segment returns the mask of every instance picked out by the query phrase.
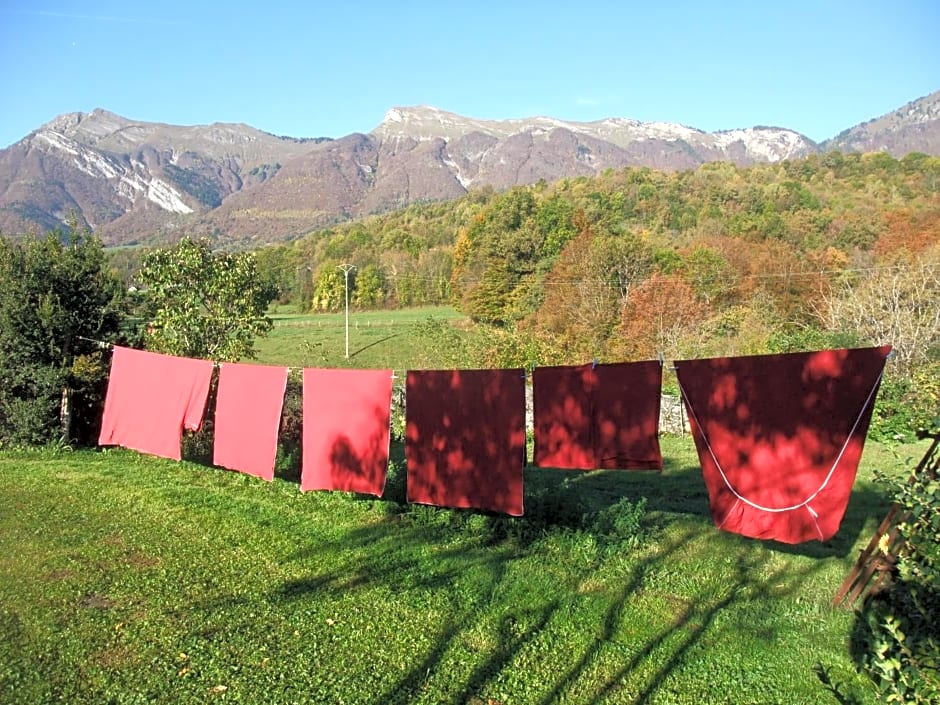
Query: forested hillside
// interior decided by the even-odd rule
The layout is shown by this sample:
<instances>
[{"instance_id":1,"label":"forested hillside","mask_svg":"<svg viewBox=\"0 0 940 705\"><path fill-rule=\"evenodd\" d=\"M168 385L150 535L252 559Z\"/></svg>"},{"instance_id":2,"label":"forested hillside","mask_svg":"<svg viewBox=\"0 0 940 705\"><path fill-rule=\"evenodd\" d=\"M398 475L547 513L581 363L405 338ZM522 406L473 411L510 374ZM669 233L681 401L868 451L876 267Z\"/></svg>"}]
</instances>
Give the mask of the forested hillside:
<instances>
[{"instance_id":1,"label":"forested hillside","mask_svg":"<svg viewBox=\"0 0 940 705\"><path fill-rule=\"evenodd\" d=\"M884 154L832 154L745 168L719 162L679 173L633 168L497 192L483 189L451 202L423 205L319 231L292 243L258 250L259 266L279 288L282 302L296 301L304 308L335 311L344 304L342 263L355 264L350 303L360 308L452 302L479 324L489 324L494 348L492 362L501 364L574 363L589 360L671 359L805 349L836 345L894 344L897 354L890 366L901 397L917 388L928 406L935 404L940 354L940 159L915 153L898 160Z\"/></svg>"}]
</instances>

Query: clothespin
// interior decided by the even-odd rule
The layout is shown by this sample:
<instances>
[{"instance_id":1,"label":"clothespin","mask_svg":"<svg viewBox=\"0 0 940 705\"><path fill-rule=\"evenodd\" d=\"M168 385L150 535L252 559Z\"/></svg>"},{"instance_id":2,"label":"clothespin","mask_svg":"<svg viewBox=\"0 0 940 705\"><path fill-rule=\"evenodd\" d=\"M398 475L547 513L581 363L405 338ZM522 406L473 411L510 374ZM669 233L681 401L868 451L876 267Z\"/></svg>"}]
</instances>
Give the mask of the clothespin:
<instances>
[{"instance_id":1,"label":"clothespin","mask_svg":"<svg viewBox=\"0 0 940 705\"><path fill-rule=\"evenodd\" d=\"M662 368L664 365L664 355L662 351L658 351L658 360Z\"/></svg>"},{"instance_id":2,"label":"clothespin","mask_svg":"<svg viewBox=\"0 0 940 705\"><path fill-rule=\"evenodd\" d=\"M592 361L592 370L595 369L598 364L598 360L595 356Z\"/></svg>"}]
</instances>

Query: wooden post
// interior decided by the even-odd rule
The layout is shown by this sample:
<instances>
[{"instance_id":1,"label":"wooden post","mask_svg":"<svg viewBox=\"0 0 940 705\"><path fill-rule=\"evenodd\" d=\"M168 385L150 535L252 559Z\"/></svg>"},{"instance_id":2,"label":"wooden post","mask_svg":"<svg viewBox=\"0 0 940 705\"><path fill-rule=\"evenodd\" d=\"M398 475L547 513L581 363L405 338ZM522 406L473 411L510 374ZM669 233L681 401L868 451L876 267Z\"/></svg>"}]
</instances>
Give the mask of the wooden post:
<instances>
[{"instance_id":1,"label":"wooden post","mask_svg":"<svg viewBox=\"0 0 940 705\"><path fill-rule=\"evenodd\" d=\"M909 519L909 512L903 511L901 505L895 502L891 507L867 546L860 554L856 564L844 580L833 600L833 605L837 606L845 602L851 605L871 591L881 589L887 582L896 564L899 551L903 543L900 536L898 525ZM925 474L933 479L940 469L940 434L933 436L933 442L914 470L909 480L912 484L918 476Z\"/></svg>"},{"instance_id":2,"label":"wooden post","mask_svg":"<svg viewBox=\"0 0 940 705\"><path fill-rule=\"evenodd\" d=\"M73 411L71 402L72 394L72 390L67 386L63 388L60 403L60 429L61 443L68 444L70 440Z\"/></svg>"}]
</instances>

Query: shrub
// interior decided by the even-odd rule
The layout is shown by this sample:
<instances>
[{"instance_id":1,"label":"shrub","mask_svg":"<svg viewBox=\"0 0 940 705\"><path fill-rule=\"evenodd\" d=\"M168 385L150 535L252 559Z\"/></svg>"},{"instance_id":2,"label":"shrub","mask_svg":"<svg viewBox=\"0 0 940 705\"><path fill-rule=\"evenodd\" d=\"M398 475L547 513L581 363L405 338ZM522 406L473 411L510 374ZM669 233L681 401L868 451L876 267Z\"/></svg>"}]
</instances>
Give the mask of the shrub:
<instances>
[{"instance_id":1,"label":"shrub","mask_svg":"<svg viewBox=\"0 0 940 705\"><path fill-rule=\"evenodd\" d=\"M881 442L908 442L929 431L937 425L936 417L940 401L940 363L931 363L916 370L910 375L885 375L876 402L870 430L870 437Z\"/></svg>"},{"instance_id":2,"label":"shrub","mask_svg":"<svg viewBox=\"0 0 940 705\"><path fill-rule=\"evenodd\" d=\"M899 556L895 580L886 591L870 599L858 614L854 638L859 663L877 684L885 702L922 703L940 702L940 633L936 630L940 620L940 478L927 471L912 482L903 482L898 486L896 499L908 516L898 527L904 542Z\"/></svg>"}]
</instances>

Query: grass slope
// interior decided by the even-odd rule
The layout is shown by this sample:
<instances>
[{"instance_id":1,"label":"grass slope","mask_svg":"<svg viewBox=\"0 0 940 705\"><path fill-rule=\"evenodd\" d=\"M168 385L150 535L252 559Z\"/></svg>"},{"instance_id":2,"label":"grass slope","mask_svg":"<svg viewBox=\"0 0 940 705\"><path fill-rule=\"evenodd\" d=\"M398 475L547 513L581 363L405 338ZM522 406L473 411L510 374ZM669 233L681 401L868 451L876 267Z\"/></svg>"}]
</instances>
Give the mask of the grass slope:
<instances>
[{"instance_id":1,"label":"grass slope","mask_svg":"<svg viewBox=\"0 0 940 705\"><path fill-rule=\"evenodd\" d=\"M663 474L526 470L526 517L517 519L406 505L399 447L385 500L336 493L300 493L296 484L279 479L270 484L231 472L151 458L124 451L0 455L0 701L7 703L474 703L691 703L836 703L817 673L819 665L842 686L841 702L868 702L875 693L854 667L849 646L853 612L829 607L833 594L888 505L872 480L872 468L899 464L882 446L869 446L843 528L832 542L789 547L722 533L713 528L691 439L663 438L667 466Z\"/></svg>"}]
</instances>

